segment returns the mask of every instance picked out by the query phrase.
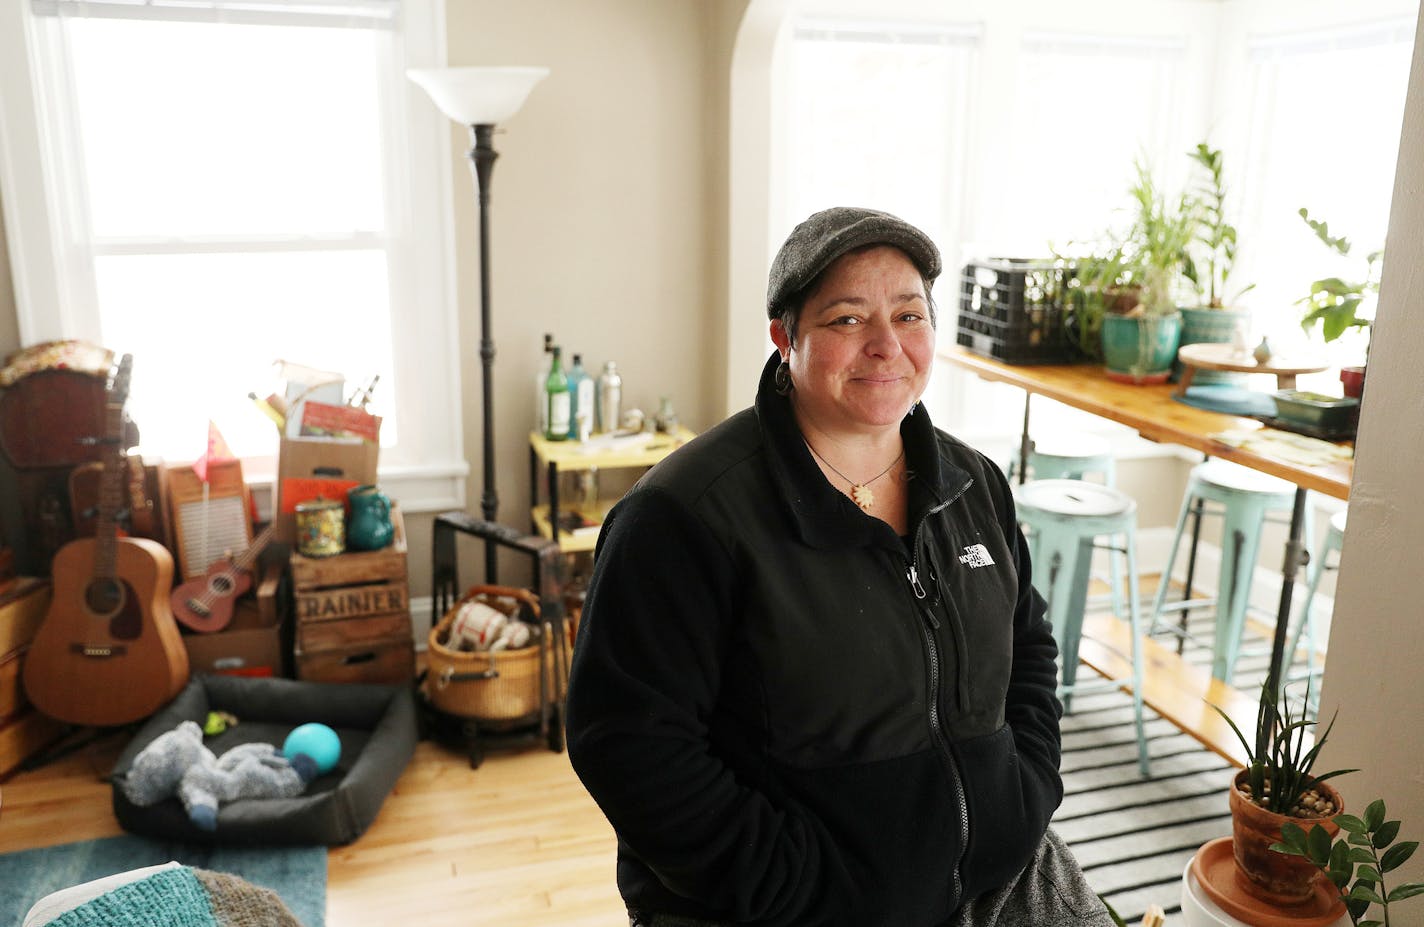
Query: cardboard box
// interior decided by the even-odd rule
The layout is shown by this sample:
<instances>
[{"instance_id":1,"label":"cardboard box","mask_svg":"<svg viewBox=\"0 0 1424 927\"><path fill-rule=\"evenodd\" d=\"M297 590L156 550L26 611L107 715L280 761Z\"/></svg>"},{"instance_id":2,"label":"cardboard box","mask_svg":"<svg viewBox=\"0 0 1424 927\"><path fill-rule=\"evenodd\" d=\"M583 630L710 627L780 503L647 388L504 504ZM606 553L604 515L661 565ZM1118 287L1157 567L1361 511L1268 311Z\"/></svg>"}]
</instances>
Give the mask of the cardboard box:
<instances>
[{"instance_id":1,"label":"cardboard box","mask_svg":"<svg viewBox=\"0 0 1424 927\"><path fill-rule=\"evenodd\" d=\"M284 620L288 610L284 600L283 578L285 564L279 560L261 561L254 595L240 597L235 603L233 616L225 630L206 633L184 631L183 642L189 654L190 672L208 672L235 675L270 676L284 677L290 675L291 625Z\"/></svg>"},{"instance_id":2,"label":"cardboard box","mask_svg":"<svg viewBox=\"0 0 1424 927\"><path fill-rule=\"evenodd\" d=\"M280 440L277 478L276 539L288 543L295 542L295 504L316 496L320 492L328 498L344 499L346 490L353 486L376 483L378 474L379 445L371 442L311 437L285 437ZM323 484L328 488L322 493Z\"/></svg>"},{"instance_id":3,"label":"cardboard box","mask_svg":"<svg viewBox=\"0 0 1424 927\"><path fill-rule=\"evenodd\" d=\"M182 640L188 652L191 672L206 672L235 675L287 677L286 647L283 636L284 624L271 627L261 628L248 628L209 633L185 633Z\"/></svg>"}]
</instances>

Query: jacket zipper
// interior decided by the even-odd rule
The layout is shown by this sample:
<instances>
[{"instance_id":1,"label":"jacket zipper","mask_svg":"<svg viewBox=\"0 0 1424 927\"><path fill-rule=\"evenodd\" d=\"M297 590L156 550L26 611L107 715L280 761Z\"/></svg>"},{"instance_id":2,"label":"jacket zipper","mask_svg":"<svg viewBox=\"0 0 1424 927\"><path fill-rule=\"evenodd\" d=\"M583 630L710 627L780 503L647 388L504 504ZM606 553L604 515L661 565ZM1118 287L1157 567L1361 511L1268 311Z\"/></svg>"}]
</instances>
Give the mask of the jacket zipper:
<instances>
[{"instance_id":1,"label":"jacket zipper","mask_svg":"<svg viewBox=\"0 0 1424 927\"><path fill-rule=\"evenodd\" d=\"M940 654L933 632L939 628L939 622L925 602L927 595L919 577L918 566L921 534L928 517L942 510L963 495L972 483L972 479L952 497L924 514L916 527L911 556L906 575L917 607L924 619L920 628L929 659L930 681L928 697L929 721L932 740L946 761L951 787L958 806L960 826L959 857L955 859L952 872L953 906L957 909L962 899L962 883L961 866L969 837L969 826L967 800L957 759L943 731L939 707L940 669Z\"/></svg>"}]
</instances>

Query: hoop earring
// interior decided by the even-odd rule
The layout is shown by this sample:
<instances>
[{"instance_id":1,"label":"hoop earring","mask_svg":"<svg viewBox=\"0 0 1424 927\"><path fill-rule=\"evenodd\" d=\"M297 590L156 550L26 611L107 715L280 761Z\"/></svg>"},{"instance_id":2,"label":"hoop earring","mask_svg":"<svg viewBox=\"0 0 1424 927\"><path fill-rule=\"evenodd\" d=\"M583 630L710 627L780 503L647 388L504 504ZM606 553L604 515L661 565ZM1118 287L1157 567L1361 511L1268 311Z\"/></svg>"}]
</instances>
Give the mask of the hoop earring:
<instances>
[{"instance_id":1,"label":"hoop earring","mask_svg":"<svg viewBox=\"0 0 1424 927\"><path fill-rule=\"evenodd\" d=\"M774 372L774 385L775 391L778 395L785 396L789 394L793 387L790 374L789 363L783 359Z\"/></svg>"}]
</instances>

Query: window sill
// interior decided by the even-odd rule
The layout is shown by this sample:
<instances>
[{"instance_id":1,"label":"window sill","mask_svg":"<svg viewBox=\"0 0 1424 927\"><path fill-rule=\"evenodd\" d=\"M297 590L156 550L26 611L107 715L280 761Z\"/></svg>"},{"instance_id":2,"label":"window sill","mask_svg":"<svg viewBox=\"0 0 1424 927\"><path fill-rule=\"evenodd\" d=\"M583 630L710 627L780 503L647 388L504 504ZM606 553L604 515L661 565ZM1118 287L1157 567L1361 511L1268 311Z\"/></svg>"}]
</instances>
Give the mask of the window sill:
<instances>
[{"instance_id":1,"label":"window sill","mask_svg":"<svg viewBox=\"0 0 1424 927\"><path fill-rule=\"evenodd\" d=\"M394 465L379 468L379 484L383 492L399 503L405 513L441 512L453 509L463 509L466 503L466 480L469 474L469 464L460 460L431 465L409 466ZM259 519L266 520L271 518L275 502L275 473L269 468L256 471L247 478Z\"/></svg>"}]
</instances>

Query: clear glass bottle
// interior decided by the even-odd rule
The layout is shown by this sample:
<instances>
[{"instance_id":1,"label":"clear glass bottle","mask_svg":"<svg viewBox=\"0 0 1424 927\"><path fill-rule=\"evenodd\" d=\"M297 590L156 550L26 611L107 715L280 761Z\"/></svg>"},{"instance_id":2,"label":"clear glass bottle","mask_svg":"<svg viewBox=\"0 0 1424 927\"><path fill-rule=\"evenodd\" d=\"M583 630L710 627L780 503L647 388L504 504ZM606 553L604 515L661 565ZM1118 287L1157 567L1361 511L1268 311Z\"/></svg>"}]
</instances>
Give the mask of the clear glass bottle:
<instances>
[{"instance_id":1,"label":"clear glass bottle","mask_svg":"<svg viewBox=\"0 0 1424 927\"><path fill-rule=\"evenodd\" d=\"M551 441L563 441L568 439L570 426L570 407L569 380L562 366L560 346L554 345L552 353L551 367L545 383L546 407L546 420L545 437Z\"/></svg>"},{"instance_id":2,"label":"clear glass bottle","mask_svg":"<svg viewBox=\"0 0 1424 927\"><path fill-rule=\"evenodd\" d=\"M546 390L548 378L551 370L554 347L554 334L545 332L544 337L544 344L543 351L535 377L535 430L541 434L547 433L547 397Z\"/></svg>"},{"instance_id":3,"label":"clear glass bottle","mask_svg":"<svg viewBox=\"0 0 1424 927\"><path fill-rule=\"evenodd\" d=\"M594 413L594 399L595 385L593 379L589 377L583 365L581 354L575 352L568 376L570 400L570 426L568 435L571 440L586 440L591 432Z\"/></svg>"}]
</instances>

